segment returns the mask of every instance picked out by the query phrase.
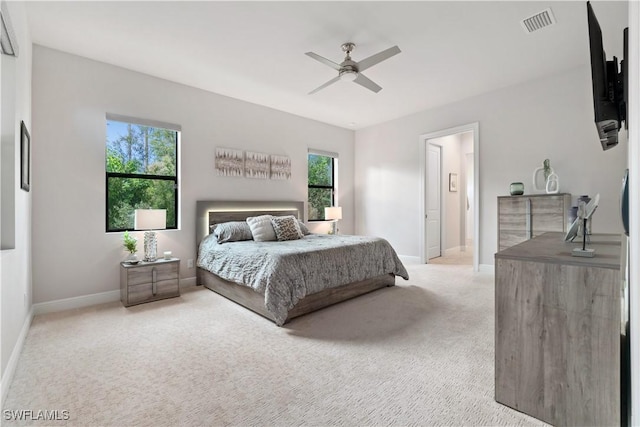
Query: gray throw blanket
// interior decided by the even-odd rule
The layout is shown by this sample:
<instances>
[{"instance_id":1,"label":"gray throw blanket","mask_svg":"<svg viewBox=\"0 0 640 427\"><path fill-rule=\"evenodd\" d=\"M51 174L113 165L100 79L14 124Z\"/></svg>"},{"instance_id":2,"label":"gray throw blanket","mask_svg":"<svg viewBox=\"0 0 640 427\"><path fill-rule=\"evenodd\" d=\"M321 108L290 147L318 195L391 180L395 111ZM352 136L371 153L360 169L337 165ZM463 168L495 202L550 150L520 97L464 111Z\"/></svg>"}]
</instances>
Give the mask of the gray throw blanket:
<instances>
[{"instance_id":1,"label":"gray throw blanket","mask_svg":"<svg viewBox=\"0 0 640 427\"><path fill-rule=\"evenodd\" d=\"M385 239L373 237L344 235L326 235L312 234L298 240L261 242L251 241L230 242L219 244L213 235L207 236L201 243L197 261L197 266L207 270L226 280L250 287L265 296L265 307L274 317L278 325L282 325L286 319L288 312L301 299L310 294L347 284L390 273L408 279L408 273L392 247Z\"/></svg>"}]
</instances>

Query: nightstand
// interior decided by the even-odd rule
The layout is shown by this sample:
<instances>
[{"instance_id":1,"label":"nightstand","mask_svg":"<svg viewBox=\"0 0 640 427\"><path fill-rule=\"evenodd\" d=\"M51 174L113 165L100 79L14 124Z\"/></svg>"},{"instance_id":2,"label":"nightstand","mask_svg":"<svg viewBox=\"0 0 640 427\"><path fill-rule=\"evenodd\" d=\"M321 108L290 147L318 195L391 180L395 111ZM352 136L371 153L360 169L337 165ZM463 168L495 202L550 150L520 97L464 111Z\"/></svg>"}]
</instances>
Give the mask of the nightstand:
<instances>
[{"instance_id":1,"label":"nightstand","mask_svg":"<svg viewBox=\"0 0 640 427\"><path fill-rule=\"evenodd\" d=\"M180 260L177 258L172 258L168 260L160 259L154 262L146 262L142 261L134 265L121 262L120 269L121 300L124 306L129 306L167 298L175 297L180 295L179 280L179 268Z\"/></svg>"}]
</instances>

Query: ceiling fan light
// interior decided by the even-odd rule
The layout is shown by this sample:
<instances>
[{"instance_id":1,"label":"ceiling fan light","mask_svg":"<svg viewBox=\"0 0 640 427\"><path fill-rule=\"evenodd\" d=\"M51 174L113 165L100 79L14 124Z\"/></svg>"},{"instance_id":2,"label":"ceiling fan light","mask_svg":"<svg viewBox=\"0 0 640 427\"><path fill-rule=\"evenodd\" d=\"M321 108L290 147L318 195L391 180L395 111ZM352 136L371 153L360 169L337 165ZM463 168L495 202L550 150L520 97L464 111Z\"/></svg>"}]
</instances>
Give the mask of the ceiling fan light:
<instances>
[{"instance_id":1,"label":"ceiling fan light","mask_svg":"<svg viewBox=\"0 0 640 427\"><path fill-rule=\"evenodd\" d=\"M340 80L345 81L354 81L357 77L357 72L353 71L344 71L340 73Z\"/></svg>"}]
</instances>

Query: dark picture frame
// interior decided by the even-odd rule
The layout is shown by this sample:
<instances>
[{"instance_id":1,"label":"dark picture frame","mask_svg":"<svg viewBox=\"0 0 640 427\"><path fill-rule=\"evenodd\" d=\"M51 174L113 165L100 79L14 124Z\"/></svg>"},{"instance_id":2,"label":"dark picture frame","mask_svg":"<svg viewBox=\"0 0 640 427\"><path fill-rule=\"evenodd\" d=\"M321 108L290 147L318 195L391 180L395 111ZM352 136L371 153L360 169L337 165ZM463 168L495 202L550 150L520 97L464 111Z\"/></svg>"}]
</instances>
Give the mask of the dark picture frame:
<instances>
[{"instance_id":1,"label":"dark picture frame","mask_svg":"<svg viewBox=\"0 0 640 427\"><path fill-rule=\"evenodd\" d=\"M25 121L21 121L21 144L20 148L21 162L21 189L22 189L28 192L30 191L30 157L31 153L30 140L30 135L24 122Z\"/></svg>"}]
</instances>

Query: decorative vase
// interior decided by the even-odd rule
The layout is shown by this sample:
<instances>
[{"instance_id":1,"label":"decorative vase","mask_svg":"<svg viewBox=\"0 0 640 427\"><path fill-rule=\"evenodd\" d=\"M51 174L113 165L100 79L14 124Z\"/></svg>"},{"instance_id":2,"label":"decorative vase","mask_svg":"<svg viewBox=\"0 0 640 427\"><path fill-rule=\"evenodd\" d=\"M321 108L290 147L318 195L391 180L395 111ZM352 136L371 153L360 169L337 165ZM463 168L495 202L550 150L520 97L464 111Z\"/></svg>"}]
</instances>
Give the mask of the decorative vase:
<instances>
[{"instance_id":1,"label":"decorative vase","mask_svg":"<svg viewBox=\"0 0 640 427\"><path fill-rule=\"evenodd\" d=\"M559 179L558 175L552 172L547 178L546 183L545 189L547 194L557 194L559 191Z\"/></svg>"},{"instance_id":2,"label":"decorative vase","mask_svg":"<svg viewBox=\"0 0 640 427\"><path fill-rule=\"evenodd\" d=\"M524 194L524 184L521 182L515 182L510 184L510 193L512 196L516 195L520 195Z\"/></svg>"},{"instance_id":3,"label":"decorative vase","mask_svg":"<svg viewBox=\"0 0 640 427\"><path fill-rule=\"evenodd\" d=\"M539 167L534 170L533 175L533 187L534 191L538 193L542 193L546 191L546 184L547 180L544 175L545 171L545 167ZM553 168L550 168L552 175L554 172Z\"/></svg>"}]
</instances>

